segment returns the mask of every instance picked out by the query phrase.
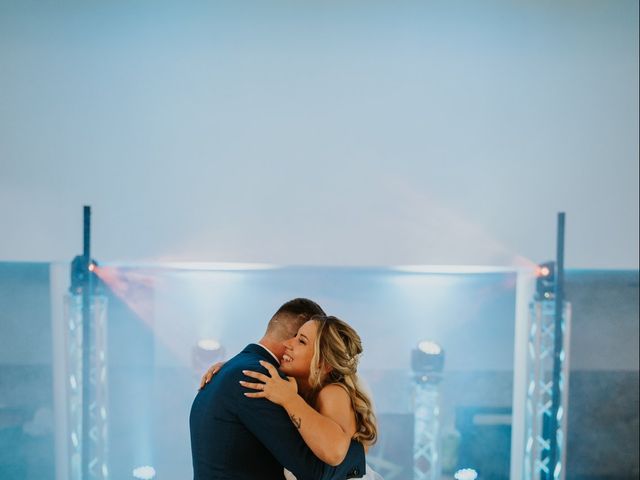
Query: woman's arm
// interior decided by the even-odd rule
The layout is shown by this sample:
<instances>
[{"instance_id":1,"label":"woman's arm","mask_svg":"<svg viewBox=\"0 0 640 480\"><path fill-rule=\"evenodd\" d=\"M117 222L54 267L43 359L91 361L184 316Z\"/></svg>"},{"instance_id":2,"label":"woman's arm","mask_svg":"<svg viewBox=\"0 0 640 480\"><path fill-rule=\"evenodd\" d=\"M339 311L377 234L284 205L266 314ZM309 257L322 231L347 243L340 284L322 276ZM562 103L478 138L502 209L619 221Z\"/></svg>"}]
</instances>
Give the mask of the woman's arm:
<instances>
[{"instance_id":1,"label":"woman's arm","mask_svg":"<svg viewBox=\"0 0 640 480\"><path fill-rule=\"evenodd\" d=\"M244 371L246 375L259 380L264 383L239 382L244 386L258 391L244 394L249 397L260 398L264 397L282 406L286 411L307 445L319 459L332 466L339 465L345 457L356 429L355 418L350 399L346 391L337 385L328 385L319 392L317 400L318 412L308 404L297 393L294 379L283 380L273 366L265 362L263 366L268 369L271 377L256 372Z\"/></svg>"},{"instance_id":2,"label":"woman's arm","mask_svg":"<svg viewBox=\"0 0 640 480\"><path fill-rule=\"evenodd\" d=\"M200 383L199 390L202 390L206 384L210 382L214 375L221 369L225 362L218 362L210 367L205 373L202 377Z\"/></svg>"}]
</instances>

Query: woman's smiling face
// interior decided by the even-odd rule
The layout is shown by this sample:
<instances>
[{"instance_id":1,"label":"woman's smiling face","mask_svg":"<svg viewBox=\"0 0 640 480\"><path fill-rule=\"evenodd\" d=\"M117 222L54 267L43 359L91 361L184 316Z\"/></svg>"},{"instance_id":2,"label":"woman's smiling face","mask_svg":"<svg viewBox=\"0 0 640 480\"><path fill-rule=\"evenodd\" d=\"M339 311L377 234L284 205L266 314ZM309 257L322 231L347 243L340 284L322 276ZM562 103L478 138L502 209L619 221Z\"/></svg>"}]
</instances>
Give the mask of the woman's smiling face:
<instances>
[{"instance_id":1,"label":"woman's smiling face","mask_svg":"<svg viewBox=\"0 0 640 480\"><path fill-rule=\"evenodd\" d=\"M285 349L280 366L280 370L288 376L305 380L309 378L311 362L315 351L315 342L317 335L317 322L311 319L301 326L294 338L290 339L285 342Z\"/></svg>"}]
</instances>

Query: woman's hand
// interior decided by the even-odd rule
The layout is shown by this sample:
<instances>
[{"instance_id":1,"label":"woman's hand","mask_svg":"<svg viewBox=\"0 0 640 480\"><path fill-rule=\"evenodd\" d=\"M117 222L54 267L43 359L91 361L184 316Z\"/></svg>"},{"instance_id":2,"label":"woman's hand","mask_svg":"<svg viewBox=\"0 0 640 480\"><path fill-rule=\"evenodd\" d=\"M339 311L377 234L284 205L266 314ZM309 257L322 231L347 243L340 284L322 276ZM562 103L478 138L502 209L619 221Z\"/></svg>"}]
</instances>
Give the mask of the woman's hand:
<instances>
[{"instance_id":1,"label":"woman's hand","mask_svg":"<svg viewBox=\"0 0 640 480\"><path fill-rule=\"evenodd\" d=\"M214 375L221 369L225 362L217 362L217 363L210 367L205 373L202 377L200 383L199 390L202 390L206 384L210 382Z\"/></svg>"},{"instance_id":2,"label":"woman's hand","mask_svg":"<svg viewBox=\"0 0 640 480\"><path fill-rule=\"evenodd\" d=\"M260 364L267 369L269 375L247 370L242 370L245 375L260 381L261 383L246 382L241 380L239 383L243 386L255 390L259 390L256 392L248 392L243 395L253 398L266 398L272 402L284 407L289 402L297 396L297 385L294 377L287 377L287 380L282 379L274 366L268 362L260 361Z\"/></svg>"}]
</instances>

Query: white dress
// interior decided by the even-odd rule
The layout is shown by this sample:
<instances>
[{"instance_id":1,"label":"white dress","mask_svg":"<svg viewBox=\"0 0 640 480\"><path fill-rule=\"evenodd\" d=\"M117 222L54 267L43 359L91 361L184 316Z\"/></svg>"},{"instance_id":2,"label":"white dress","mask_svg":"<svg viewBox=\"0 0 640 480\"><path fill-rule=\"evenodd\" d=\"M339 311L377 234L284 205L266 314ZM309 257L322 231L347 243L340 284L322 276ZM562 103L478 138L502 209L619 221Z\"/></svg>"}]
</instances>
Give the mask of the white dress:
<instances>
[{"instance_id":1,"label":"white dress","mask_svg":"<svg viewBox=\"0 0 640 480\"><path fill-rule=\"evenodd\" d=\"M366 474L362 477L360 477L364 480L384 480L382 476L381 476L376 472L367 464L366 469ZM296 480L296 477L289 471L285 469L284 474L286 480Z\"/></svg>"}]
</instances>

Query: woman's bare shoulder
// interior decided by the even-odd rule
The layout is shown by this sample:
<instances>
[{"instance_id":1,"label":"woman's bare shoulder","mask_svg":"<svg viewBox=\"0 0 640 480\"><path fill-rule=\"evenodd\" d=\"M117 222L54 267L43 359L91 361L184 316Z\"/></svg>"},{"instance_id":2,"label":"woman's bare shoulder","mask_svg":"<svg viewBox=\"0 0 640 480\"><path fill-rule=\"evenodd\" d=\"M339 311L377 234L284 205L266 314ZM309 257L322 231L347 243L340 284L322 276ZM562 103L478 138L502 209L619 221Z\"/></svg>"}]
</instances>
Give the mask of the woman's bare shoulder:
<instances>
[{"instance_id":1,"label":"woman's bare shoulder","mask_svg":"<svg viewBox=\"0 0 640 480\"><path fill-rule=\"evenodd\" d=\"M323 415L330 418L340 425L341 428L351 437L355 432L355 417L351 399L345 386L338 384L329 384L322 388L317 397L316 404L316 409Z\"/></svg>"},{"instance_id":2,"label":"woman's bare shoulder","mask_svg":"<svg viewBox=\"0 0 640 480\"><path fill-rule=\"evenodd\" d=\"M328 409L332 410L336 408L342 409L346 407L351 408L351 399L347 390L346 387L338 383L332 383L323 387L317 395L316 404L317 409L322 412L324 410Z\"/></svg>"}]
</instances>

